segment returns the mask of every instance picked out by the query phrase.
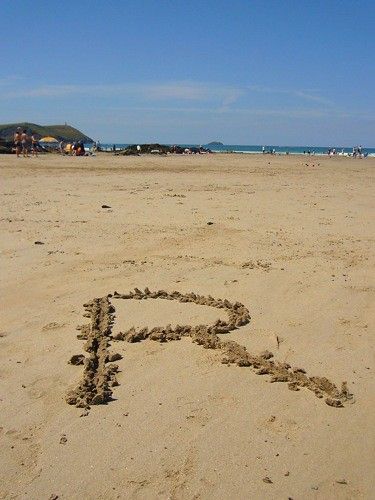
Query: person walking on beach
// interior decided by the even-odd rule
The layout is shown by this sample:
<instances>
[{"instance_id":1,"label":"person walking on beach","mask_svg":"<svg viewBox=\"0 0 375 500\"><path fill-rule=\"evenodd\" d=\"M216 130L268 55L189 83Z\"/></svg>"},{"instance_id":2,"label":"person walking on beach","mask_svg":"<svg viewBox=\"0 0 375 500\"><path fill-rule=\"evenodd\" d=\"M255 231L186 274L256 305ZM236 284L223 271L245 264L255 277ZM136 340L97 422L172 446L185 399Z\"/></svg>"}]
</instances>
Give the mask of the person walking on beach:
<instances>
[{"instance_id":1,"label":"person walking on beach","mask_svg":"<svg viewBox=\"0 0 375 500\"><path fill-rule=\"evenodd\" d=\"M21 135L22 152L23 156L24 157L28 157L28 138L27 131L28 130L24 129Z\"/></svg>"},{"instance_id":2,"label":"person walking on beach","mask_svg":"<svg viewBox=\"0 0 375 500\"><path fill-rule=\"evenodd\" d=\"M31 137L32 152L32 156L38 157L38 141L34 134Z\"/></svg>"},{"instance_id":3,"label":"person walking on beach","mask_svg":"<svg viewBox=\"0 0 375 500\"><path fill-rule=\"evenodd\" d=\"M21 140L22 142L21 135L21 129L19 126L16 130L16 131L14 134L14 144L17 157L17 159L20 155L20 154L22 146Z\"/></svg>"}]
</instances>

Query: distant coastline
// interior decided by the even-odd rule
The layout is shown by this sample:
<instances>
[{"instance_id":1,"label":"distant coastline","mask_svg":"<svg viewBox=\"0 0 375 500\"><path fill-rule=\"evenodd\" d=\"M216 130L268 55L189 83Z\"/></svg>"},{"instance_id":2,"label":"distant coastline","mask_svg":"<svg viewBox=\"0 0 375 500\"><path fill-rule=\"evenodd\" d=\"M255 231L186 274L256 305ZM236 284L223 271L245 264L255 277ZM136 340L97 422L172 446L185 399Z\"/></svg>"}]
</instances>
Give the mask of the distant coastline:
<instances>
[{"instance_id":1,"label":"distant coastline","mask_svg":"<svg viewBox=\"0 0 375 500\"><path fill-rule=\"evenodd\" d=\"M351 156L353 149L352 147L332 146L285 146L265 145L265 154L273 150L274 150L276 155L327 155L328 150L334 148L338 156ZM214 146L212 142L204 145L204 147L209 149L215 153L227 153L250 154L262 154L263 145L227 145L216 142ZM113 150L114 144L117 150L124 149L132 145L129 143L118 143L112 142L110 143L101 143L101 148L105 150ZM363 150L369 157L375 157L375 148L370 148L364 147ZM194 144L179 144L180 147L187 148L196 148L200 145Z\"/></svg>"}]
</instances>

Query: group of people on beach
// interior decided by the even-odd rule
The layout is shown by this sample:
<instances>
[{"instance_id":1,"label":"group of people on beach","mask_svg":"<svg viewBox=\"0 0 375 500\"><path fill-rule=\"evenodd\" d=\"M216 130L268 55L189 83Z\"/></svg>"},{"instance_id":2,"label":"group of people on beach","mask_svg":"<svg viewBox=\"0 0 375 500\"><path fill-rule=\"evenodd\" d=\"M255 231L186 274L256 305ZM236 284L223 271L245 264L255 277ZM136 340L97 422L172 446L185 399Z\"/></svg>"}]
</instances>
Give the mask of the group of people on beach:
<instances>
[{"instance_id":1,"label":"group of people on beach","mask_svg":"<svg viewBox=\"0 0 375 500\"><path fill-rule=\"evenodd\" d=\"M32 156L38 156L38 151L43 151L43 149L39 143L39 139L33 134L29 135L27 129L23 129L19 126L14 133L13 140L14 145L13 149L18 157L22 156L25 157L30 157L30 152ZM64 155L80 156L84 156L88 154L85 150L83 141L76 141L71 143L62 141L58 144L60 153ZM53 147L56 151L57 141L56 142L56 146Z\"/></svg>"},{"instance_id":2,"label":"group of people on beach","mask_svg":"<svg viewBox=\"0 0 375 500\"><path fill-rule=\"evenodd\" d=\"M264 154L268 154L275 155L276 153L276 152L275 148L271 148L267 150L263 145L262 148L262 153Z\"/></svg>"},{"instance_id":3,"label":"group of people on beach","mask_svg":"<svg viewBox=\"0 0 375 500\"><path fill-rule=\"evenodd\" d=\"M38 156L38 140L33 133L31 136L29 136L26 129L22 129L19 126L14 134L14 149L18 158L22 154L23 157L29 157L30 149L33 156Z\"/></svg>"},{"instance_id":4,"label":"group of people on beach","mask_svg":"<svg viewBox=\"0 0 375 500\"><path fill-rule=\"evenodd\" d=\"M361 144L360 146L357 146L353 147L352 152L352 156L355 158L362 158L367 155L363 152Z\"/></svg>"},{"instance_id":5,"label":"group of people on beach","mask_svg":"<svg viewBox=\"0 0 375 500\"><path fill-rule=\"evenodd\" d=\"M72 143L66 143L62 140L59 144L59 149L61 154L64 155L80 156L84 156L87 154L86 153L83 141L75 141Z\"/></svg>"},{"instance_id":6,"label":"group of people on beach","mask_svg":"<svg viewBox=\"0 0 375 500\"><path fill-rule=\"evenodd\" d=\"M367 153L363 151L363 150L362 146L356 146L352 148L352 153L346 153L344 152L344 148L342 148L340 152L337 152L336 148L329 148L327 152L328 156L333 156L337 155L344 156L351 156L354 158L359 158L361 159L366 157Z\"/></svg>"}]
</instances>

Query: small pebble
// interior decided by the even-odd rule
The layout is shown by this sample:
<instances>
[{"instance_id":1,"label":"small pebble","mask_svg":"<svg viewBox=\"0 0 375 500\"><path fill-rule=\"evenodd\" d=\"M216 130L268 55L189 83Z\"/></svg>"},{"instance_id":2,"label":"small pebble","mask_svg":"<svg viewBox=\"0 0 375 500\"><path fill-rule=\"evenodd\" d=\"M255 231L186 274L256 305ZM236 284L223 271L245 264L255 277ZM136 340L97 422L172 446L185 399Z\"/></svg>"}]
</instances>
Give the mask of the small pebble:
<instances>
[{"instance_id":1,"label":"small pebble","mask_svg":"<svg viewBox=\"0 0 375 500\"><path fill-rule=\"evenodd\" d=\"M81 354L77 354L79 355L73 355L70 359L68 363L74 365L82 365L84 364L85 356Z\"/></svg>"},{"instance_id":2,"label":"small pebble","mask_svg":"<svg viewBox=\"0 0 375 500\"><path fill-rule=\"evenodd\" d=\"M60 439L59 443L65 445L67 442L67 438L65 434L63 434Z\"/></svg>"},{"instance_id":3,"label":"small pebble","mask_svg":"<svg viewBox=\"0 0 375 500\"><path fill-rule=\"evenodd\" d=\"M270 484L273 484L272 480L267 476L263 478L263 482Z\"/></svg>"},{"instance_id":4,"label":"small pebble","mask_svg":"<svg viewBox=\"0 0 375 500\"><path fill-rule=\"evenodd\" d=\"M335 481L337 482L335 483L346 485L348 484L346 480L344 479L340 479Z\"/></svg>"}]
</instances>

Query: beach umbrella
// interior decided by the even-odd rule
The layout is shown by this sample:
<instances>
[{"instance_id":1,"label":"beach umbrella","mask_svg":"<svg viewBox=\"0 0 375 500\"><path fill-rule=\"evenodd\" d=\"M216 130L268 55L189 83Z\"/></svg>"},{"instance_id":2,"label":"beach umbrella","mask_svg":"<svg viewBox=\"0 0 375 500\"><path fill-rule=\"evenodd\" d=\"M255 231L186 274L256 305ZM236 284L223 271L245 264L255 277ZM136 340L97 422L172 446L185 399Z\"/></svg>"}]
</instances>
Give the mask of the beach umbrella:
<instances>
[{"instance_id":1,"label":"beach umbrella","mask_svg":"<svg viewBox=\"0 0 375 500\"><path fill-rule=\"evenodd\" d=\"M42 138L38 141L40 142L49 143L57 143L59 142L56 138L49 136L47 136Z\"/></svg>"}]
</instances>

